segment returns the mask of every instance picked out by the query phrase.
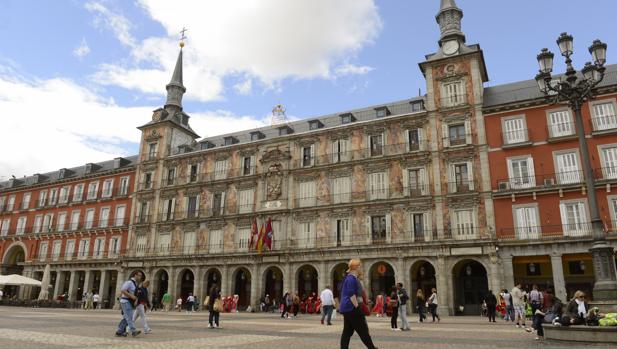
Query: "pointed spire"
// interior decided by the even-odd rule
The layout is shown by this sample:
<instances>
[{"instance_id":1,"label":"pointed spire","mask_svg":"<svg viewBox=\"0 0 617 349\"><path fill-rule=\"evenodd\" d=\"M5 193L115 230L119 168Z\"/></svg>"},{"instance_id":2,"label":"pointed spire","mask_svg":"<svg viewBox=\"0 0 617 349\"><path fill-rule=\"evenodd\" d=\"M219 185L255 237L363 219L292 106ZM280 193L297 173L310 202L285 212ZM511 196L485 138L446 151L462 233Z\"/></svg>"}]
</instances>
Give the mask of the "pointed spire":
<instances>
[{"instance_id":1,"label":"pointed spire","mask_svg":"<svg viewBox=\"0 0 617 349\"><path fill-rule=\"evenodd\" d=\"M463 11L459 8L457 6L454 0L441 0L440 10L436 16L437 23L439 24L441 32L439 43L441 44L446 38L457 37L461 42L465 43L465 36L461 29L461 20L463 17Z\"/></svg>"},{"instance_id":2,"label":"pointed spire","mask_svg":"<svg viewBox=\"0 0 617 349\"><path fill-rule=\"evenodd\" d=\"M170 82L166 85L167 95L167 100L165 105L165 109L169 107L182 109L182 100L183 94L187 91L183 84L183 54L182 47L184 46L182 42L181 48L179 53L174 71Z\"/></svg>"}]
</instances>

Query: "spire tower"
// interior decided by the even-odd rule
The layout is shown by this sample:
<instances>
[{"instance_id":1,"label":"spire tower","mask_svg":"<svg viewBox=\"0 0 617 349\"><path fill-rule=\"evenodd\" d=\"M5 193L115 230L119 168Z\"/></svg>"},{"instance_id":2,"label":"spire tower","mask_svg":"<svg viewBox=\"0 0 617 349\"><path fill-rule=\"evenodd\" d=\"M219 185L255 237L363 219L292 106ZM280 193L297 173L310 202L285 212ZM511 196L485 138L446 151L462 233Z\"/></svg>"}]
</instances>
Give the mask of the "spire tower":
<instances>
[{"instance_id":1,"label":"spire tower","mask_svg":"<svg viewBox=\"0 0 617 349\"><path fill-rule=\"evenodd\" d=\"M459 8L457 6L454 0L441 0L440 10L436 16L436 20L440 27L441 33L439 42L440 46L443 42L451 39L455 39L463 43L465 42L465 36L461 29L461 21L463 17L463 11Z\"/></svg>"},{"instance_id":2,"label":"spire tower","mask_svg":"<svg viewBox=\"0 0 617 349\"><path fill-rule=\"evenodd\" d=\"M180 46L180 50L175 67L171 80L166 86L167 94L167 100L165 105L165 109L176 109L180 111L182 110L182 100L183 94L187 91L183 84L183 51L184 43L185 42L181 41Z\"/></svg>"}]
</instances>

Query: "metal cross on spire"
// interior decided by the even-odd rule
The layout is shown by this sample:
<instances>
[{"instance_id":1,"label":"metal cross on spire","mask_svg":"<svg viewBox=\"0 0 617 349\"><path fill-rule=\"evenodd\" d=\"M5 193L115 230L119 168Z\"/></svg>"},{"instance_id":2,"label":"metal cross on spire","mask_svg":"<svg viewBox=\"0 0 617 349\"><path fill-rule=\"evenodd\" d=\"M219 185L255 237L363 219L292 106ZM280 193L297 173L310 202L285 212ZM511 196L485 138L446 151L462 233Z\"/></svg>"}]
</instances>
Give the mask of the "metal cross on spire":
<instances>
[{"instance_id":1,"label":"metal cross on spire","mask_svg":"<svg viewBox=\"0 0 617 349\"><path fill-rule=\"evenodd\" d=\"M184 26L183 28L180 32L181 37L180 38L180 46L181 48L184 47L184 40L188 37L185 34L188 29L187 30Z\"/></svg>"}]
</instances>

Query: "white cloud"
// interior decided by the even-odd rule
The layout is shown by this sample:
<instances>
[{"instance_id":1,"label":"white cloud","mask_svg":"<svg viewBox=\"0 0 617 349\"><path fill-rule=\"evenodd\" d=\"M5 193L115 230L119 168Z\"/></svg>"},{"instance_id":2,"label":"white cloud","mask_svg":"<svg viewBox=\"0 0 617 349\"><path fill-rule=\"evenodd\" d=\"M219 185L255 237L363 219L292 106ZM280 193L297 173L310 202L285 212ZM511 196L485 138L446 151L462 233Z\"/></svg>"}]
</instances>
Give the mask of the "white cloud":
<instances>
[{"instance_id":1,"label":"white cloud","mask_svg":"<svg viewBox=\"0 0 617 349\"><path fill-rule=\"evenodd\" d=\"M73 50L73 55L81 59L90 53L90 49L84 37L82 40L79 46Z\"/></svg>"},{"instance_id":2,"label":"white cloud","mask_svg":"<svg viewBox=\"0 0 617 349\"><path fill-rule=\"evenodd\" d=\"M240 94L243 95L247 95L251 93L252 89L252 80L250 79L245 80L245 81L238 83L233 86L236 91Z\"/></svg>"},{"instance_id":3,"label":"white cloud","mask_svg":"<svg viewBox=\"0 0 617 349\"><path fill-rule=\"evenodd\" d=\"M337 67L336 66L335 72L337 76L352 75L363 75L368 73L373 70L375 69L369 66L357 66L352 64L346 63Z\"/></svg>"},{"instance_id":4,"label":"white cloud","mask_svg":"<svg viewBox=\"0 0 617 349\"><path fill-rule=\"evenodd\" d=\"M0 114L4 115L0 140L0 149L4 150L0 159L0 177L14 175L18 177L51 171L64 167L78 166L90 162L108 160L118 156L134 155L140 138L140 131L135 128L148 122L156 106L161 104L162 100L154 102L152 106L123 107L68 79L56 78L46 80L36 79L27 79L17 75L10 67L0 65ZM253 127L263 126L263 122L251 116L237 116L229 112L221 111L194 113L190 123L197 132L208 130L210 136Z\"/></svg>"},{"instance_id":5,"label":"white cloud","mask_svg":"<svg viewBox=\"0 0 617 349\"><path fill-rule=\"evenodd\" d=\"M130 34L130 22L120 15L111 11L99 3L88 3L87 8L98 15L97 20L112 28L120 41L131 48L132 61L102 65L98 73L94 75L95 80L103 84L116 85L148 93L164 93L163 85L171 75L178 49L177 40L179 30L185 26L189 29L187 45L184 50L185 56L184 80L188 90L185 98L203 101L221 99L224 90L223 79L227 76L239 76L254 80L267 88L280 89L280 82L285 79L331 79L336 74L334 68L356 56L359 51L377 37L382 25L374 0L238 0L197 2L188 0L167 1L163 0L139 0L142 6L152 19L160 23L169 35L165 37L153 37L137 42ZM127 76L139 77L138 83L128 81ZM360 73L368 67L357 67L356 73Z\"/></svg>"}]
</instances>

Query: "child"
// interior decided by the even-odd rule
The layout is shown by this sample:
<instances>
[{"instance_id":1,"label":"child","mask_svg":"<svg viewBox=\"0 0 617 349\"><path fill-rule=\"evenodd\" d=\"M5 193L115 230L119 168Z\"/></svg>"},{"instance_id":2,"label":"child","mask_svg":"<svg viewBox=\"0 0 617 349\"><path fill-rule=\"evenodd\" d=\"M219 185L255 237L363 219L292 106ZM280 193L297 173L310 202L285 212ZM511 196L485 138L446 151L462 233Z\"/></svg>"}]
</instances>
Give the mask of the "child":
<instances>
[{"instance_id":1,"label":"child","mask_svg":"<svg viewBox=\"0 0 617 349\"><path fill-rule=\"evenodd\" d=\"M544 338L543 324L545 313L543 312L539 309L537 309L535 313L534 322L534 326L537 332L536 334L535 340L543 340Z\"/></svg>"}]
</instances>

